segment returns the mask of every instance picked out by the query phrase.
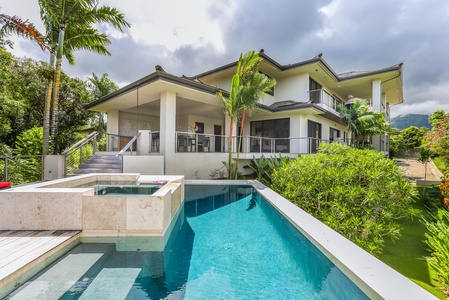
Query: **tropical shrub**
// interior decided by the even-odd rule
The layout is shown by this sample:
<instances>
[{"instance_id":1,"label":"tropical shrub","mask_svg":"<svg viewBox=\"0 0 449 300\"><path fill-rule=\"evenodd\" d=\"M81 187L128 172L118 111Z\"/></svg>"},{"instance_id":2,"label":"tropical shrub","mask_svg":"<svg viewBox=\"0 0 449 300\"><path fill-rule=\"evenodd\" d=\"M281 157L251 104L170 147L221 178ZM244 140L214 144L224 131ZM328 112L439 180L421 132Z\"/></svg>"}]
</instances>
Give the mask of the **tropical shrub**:
<instances>
[{"instance_id":1,"label":"tropical shrub","mask_svg":"<svg viewBox=\"0 0 449 300\"><path fill-rule=\"evenodd\" d=\"M402 176L402 172L392 160L386 158L379 152L373 150L357 149L333 143L328 145L323 144L317 155L301 156L273 171L271 188L338 232L373 254L380 254L383 248L385 238L398 239L400 232L400 227L395 220L411 216L416 212L410 205L416 194L415 188Z\"/></svg>"},{"instance_id":2,"label":"tropical shrub","mask_svg":"<svg viewBox=\"0 0 449 300\"><path fill-rule=\"evenodd\" d=\"M437 215L433 220L424 220L429 233L425 233L426 239L426 244L428 245L432 252L430 256L425 258L433 271L431 276L435 283L442 288L445 293L449 296L449 211L441 209L439 209Z\"/></svg>"},{"instance_id":3,"label":"tropical shrub","mask_svg":"<svg viewBox=\"0 0 449 300\"><path fill-rule=\"evenodd\" d=\"M271 186L272 181L271 177L274 170L278 168L282 165L288 163L291 159L288 157L284 157L280 154L278 158L267 158L263 155L259 158L255 158L253 155L253 158L247 166L252 169L257 180L269 187Z\"/></svg>"}]
</instances>

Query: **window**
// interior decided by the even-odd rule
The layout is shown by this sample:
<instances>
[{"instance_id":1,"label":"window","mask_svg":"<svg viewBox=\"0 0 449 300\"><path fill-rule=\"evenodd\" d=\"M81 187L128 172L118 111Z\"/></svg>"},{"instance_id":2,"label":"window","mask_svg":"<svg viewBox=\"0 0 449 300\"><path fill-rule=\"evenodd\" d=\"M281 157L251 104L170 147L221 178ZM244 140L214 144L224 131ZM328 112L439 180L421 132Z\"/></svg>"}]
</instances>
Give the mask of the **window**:
<instances>
[{"instance_id":1,"label":"window","mask_svg":"<svg viewBox=\"0 0 449 300\"><path fill-rule=\"evenodd\" d=\"M317 103L321 102L321 92L322 86L316 82L316 81L309 77L309 100L314 102Z\"/></svg>"},{"instance_id":2,"label":"window","mask_svg":"<svg viewBox=\"0 0 449 300\"><path fill-rule=\"evenodd\" d=\"M277 119L271 120L255 121L251 122L251 152L280 152L289 153L290 121L289 117L284 119Z\"/></svg>"},{"instance_id":3,"label":"window","mask_svg":"<svg viewBox=\"0 0 449 300\"><path fill-rule=\"evenodd\" d=\"M318 123L308 120L308 139L309 145L308 143L309 149L308 153L316 153L319 147L319 145L321 141L321 136L322 124Z\"/></svg>"},{"instance_id":4,"label":"window","mask_svg":"<svg viewBox=\"0 0 449 300\"><path fill-rule=\"evenodd\" d=\"M204 133L204 123L200 122L195 122L195 123L197 127L197 131L195 132L200 133Z\"/></svg>"},{"instance_id":5,"label":"window","mask_svg":"<svg viewBox=\"0 0 449 300\"><path fill-rule=\"evenodd\" d=\"M338 130L334 128L330 128L329 133L329 141L332 142L339 142L340 134L340 130Z\"/></svg>"}]
</instances>

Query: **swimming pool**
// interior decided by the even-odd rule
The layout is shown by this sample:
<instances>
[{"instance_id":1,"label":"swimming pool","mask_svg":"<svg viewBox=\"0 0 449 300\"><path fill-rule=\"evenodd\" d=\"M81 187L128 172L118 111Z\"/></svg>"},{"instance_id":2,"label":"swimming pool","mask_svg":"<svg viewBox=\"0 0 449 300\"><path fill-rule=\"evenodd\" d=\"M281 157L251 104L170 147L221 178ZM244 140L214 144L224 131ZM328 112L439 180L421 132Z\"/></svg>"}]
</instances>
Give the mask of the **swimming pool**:
<instances>
[{"instance_id":1,"label":"swimming pool","mask_svg":"<svg viewBox=\"0 0 449 300\"><path fill-rule=\"evenodd\" d=\"M151 249L151 245L160 244L149 240L122 240L115 243L86 243L79 245L48 268L38 274L21 288L5 299L30 299L42 297L46 299L195 299L369 299L366 295L336 267L287 220L250 186L209 186L207 194L196 197L192 195L198 186L186 185L186 201L177 219L165 248Z\"/></svg>"},{"instance_id":2,"label":"swimming pool","mask_svg":"<svg viewBox=\"0 0 449 300\"><path fill-rule=\"evenodd\" d=\"M94 195L151 195L162 187L162 185L147 184L135 185L118 185L93 185L94 191Z\"/></svg>"}]
</instances>

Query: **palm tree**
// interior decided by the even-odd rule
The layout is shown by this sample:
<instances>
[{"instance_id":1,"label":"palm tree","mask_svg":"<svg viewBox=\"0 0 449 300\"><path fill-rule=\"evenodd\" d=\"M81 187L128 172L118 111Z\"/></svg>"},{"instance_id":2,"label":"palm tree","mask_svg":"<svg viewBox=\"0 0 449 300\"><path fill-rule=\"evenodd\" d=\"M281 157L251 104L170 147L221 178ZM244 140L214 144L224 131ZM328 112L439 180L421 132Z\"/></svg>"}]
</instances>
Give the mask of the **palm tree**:
<instances>
[{"instance_id":1,"label":"palm tree","mask_svg":"<svg viewBox=\"0 0 449 300\"><path fill-rule=\"evenodd\" d=\"M237 162L238 164L243 134L244 125L247 113L251 113L251 112L257 104L261 98L265 97L269 91L271 91L276 84L276 81L259 72L258 66L262 60L258 54L251 50L242 60L240 66L237 67L237 71L242 79L243 90L242 91L242 101L241 105L243 109L242 115L240 121L240 127L239 142L237 150Z\"/></svg>"},{"instance_id":2,"label":"palm tree","mask_svg":"<svg viewBox=\"0 0 449 300\"><path fill-rule=\"evenodd\" d=\"M110 43L106 35L101 35L94 27L95 24L107 24L121 31L126 27L131 26L125 20L123 15L114 8L104 6L98 7L100 0L39 0L39 4L41 9L41 18L46 26L47 32L51 33L53 38L52 41L56 53L54 57L51 61L55 60L54 70L55 72L53 89L52 94L52 102L53 112L51 128L52 144L52 153L56 155L56 149L58 118L59 109L58 102L62 65L62 57L65 52L64 47L69 47L69 50L84 49L102 54L110 54L104 47ZM70 31L72 34L84 32L84 34L71 36L73 40L71 44L66 43L66 34L68 38ZM97 39L95 43L92 39L95 35ZM55 33L57 33L57 43L55 37ZM69 60L74 58L72 54Z\"/></svg>"},{"instance_id":3,"label":"palm tree","mask_svg":"<svg viewBox=\"0 0 449 300\"><path fill-rule=\"evenodd\" d=\"M377 111L373 111L368 105L367 100L357 99L349 106L341 104L338 105L337 109L340 114L341 119L347 124L347 128L351 135L351 146L362 146L367 137L370 138L376 134L387 134L390 124L385 121L383 112Z\"/></svg>"},{"instance_id":4,"label":"palm tree","mask_svg":"<svg viewBox=\"0 0 449 300\"><path fill-rule=\"evenodd\" d=\"M11 16L3 14L0 14L0 25L2 25L0 32L0 38L13 33L17 35L30 40L37 43L42 50L47 50L48 48L46 43L45 36L44 36L38 32L32 23L28 22L28 20L24 21L18 16Z\"/></svg>"},{"instance_id":5,"label":"palm tree","mask_svg":"<svg viewBox=\"0 0 449 300\"><path fill-rule=\"evenodd\" d=\"M70 65L74 65L75 63L74 51L83 49L102 54L110 55L106 48L111 43L106 34L102 34L95 29L87 26L81 26L75 27L71 26L66 32L63 49L63 54ZM49 148L50 125L51 113L52 93L55 74L55 66L59 32L58 24L50 20L45 11L41 7L41 18L46 29L47 37L47 42L50 54L50 66L53 71L53 75L48 79L47 88L46 99L44 107L43 136L43 154L47 156Z\"/></svg>"},{"instance_id":6,"label":"palm tree","mask_svg":"<svg viewBox=\"0 0 449 300\"><path fill-rule=\"evenodd\" d=\"M237 174L237 167L240 150L241 136L239 141L237 163L233 164L232 159L233 126L235 121L241 121L241 129L242 131L247 112L252 110L261 98L269 91L273 88L276 82L258 71L258 66L262 59L255 51L249 51L244 57L241 53L237 66L236 71L232 79L229 97L226 99L220 91L217 95L222 101L224 105L226 115L230 118L229 139L229 152L227 168L229 178L236 178Z\"/></svg>"}]
</instances>

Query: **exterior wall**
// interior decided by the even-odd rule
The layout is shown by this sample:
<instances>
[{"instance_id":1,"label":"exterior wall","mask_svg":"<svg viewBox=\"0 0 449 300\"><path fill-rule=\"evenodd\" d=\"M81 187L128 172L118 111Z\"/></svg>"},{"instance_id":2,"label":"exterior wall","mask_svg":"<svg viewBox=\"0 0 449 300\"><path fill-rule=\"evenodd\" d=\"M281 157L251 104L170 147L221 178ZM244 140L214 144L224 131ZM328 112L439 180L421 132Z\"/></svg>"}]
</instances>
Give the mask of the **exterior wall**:
<instances>
[{"instance_id":1,"label":"exterior wall","mask_svg":"<svg viewBox=\"0 0 449 300\"><path fill-rule=\"evenodd\" d=\"M119 124L120 124L119 134L127 136L134 136L138 130L146 130L159 131L160 125L160 118L152 116L141 114L137 114L125 112L120 112L119 116L120 120ZM108 121L109 124L109 118Z\"/></svg>"},{"instance_id":2,"label":"exterior wall","mask_svg":"<svg viewBox=\"0 0 449 300\"><path fill-rule=\"evenodd\" d=\"M223 115L223 119L219 119L209 118L201 116L192 115L188 115L188 122L189 126L193 125L195 122L199 122L204 123L204 133L207 134L213 134L214 132L214 125L220 125L223 129L224 123L224 117Z\"/></svg>"},{"instance_id":3,"label":"exterior wall","mask_svg":"<svg viewBox=\"0 0 449 300\"><path fill-rule=\"evenodd\" d=\"M188 132L189 130L189 122L188 115L182 115L176 117L176 130L179 131L184 132Z\"/></svg>"},{"instance_id":4,"label":"exterior wall","mask_svg":"<svg viewBox=\"0 0 449 300\"><path fill-rule=\"evenodd\" d=\"M308 81L308 74L307 73L297 75L283 78L279 79L275 88L275 97L274 101L279 102L279 101L292 100L301 102L305 102L309 100L307 92L309 84Z\"/></svg>"},{"instance_id":5,"label":"exterior wall","mask_svg":"<svg viewBox=\"0 0 449 300\"><path fill-rule=\"evenodd\" d=\"M230 76L225 78L223 78L216 80L204 82L205 83L212 86L215 86L224 90L229 91L232 81L232 77L233 75Z\"/></svg>"},{"instance_id":6,"label":"exterior wall","mask_svg":"<svg viewBox=\"0 0 449 300\"><path fill-rule=\"evenodd\" d=\"M228 153L206 153L202 152L198 153L179 153L179 152L174 155L173 159L174 167L174 174L167 173L166 175L177 175L181 174L185 176L186 179L211 179L210 172L216 169L221 169L223 166L222 161L227 161L228 157Z\"/></svg>"},{"instance_id":7,"label":"exterior wall","mask_svg":"<svg viewBox=\"0 0 449 300\"><path fill-rule=\"evenodd\" d=\"M164 156L149 156L141 155L137 156L123 155L123 173L139 173L142 175L164 175Z\"/></svg>"}]
</instances>

